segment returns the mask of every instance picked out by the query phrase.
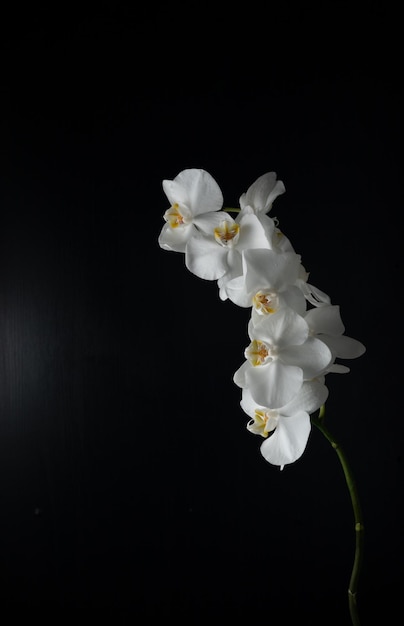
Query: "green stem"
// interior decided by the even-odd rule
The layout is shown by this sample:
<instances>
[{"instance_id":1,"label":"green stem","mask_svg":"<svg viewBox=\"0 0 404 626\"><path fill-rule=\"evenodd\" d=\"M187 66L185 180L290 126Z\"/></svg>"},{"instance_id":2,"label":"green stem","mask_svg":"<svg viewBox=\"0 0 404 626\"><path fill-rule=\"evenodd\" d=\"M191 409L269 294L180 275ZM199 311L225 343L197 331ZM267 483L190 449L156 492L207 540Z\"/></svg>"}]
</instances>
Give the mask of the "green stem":
<instances>
[{"instance_id":1,"label":"green stem","mask_svg":"<svg viewBox=\"0 0 404 626\"><path fill-rule=\"evenodd\" d=\"M360 626L360 621L358 611L356 598L359 578L363 557L364 532L363 517L357 489L354 478L346 457L342 449L330 432L324 425L325 406L323 405L321 408L318 416L311 416L311 421L322 433L331 444L338 456L342 466L349 491L352 503L355 522L355 534L356 540L354 561L348 591L349 610L353 626Z\"/></svg>"},{"instance_id":2,"label":"green stem","mask_svg":"<svg viewBox=\"0 0 404 626\"><path fill-rule=\"evenodd\" d=\"M238 213L242 210L239 208L233 208L227 207L229 208L223 208L222 210L226 212L236 212Z\"/></svg>"}]
</instances>

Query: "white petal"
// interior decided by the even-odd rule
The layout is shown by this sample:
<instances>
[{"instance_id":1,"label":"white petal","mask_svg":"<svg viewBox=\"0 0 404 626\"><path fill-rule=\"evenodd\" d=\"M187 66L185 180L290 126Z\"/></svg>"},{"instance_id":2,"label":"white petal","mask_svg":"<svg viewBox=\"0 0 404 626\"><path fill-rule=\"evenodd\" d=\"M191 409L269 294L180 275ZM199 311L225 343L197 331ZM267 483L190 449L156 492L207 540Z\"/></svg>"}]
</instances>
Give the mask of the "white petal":
<instances>
[{"instance_id":1,"label":"white petal","mask_svg":"<svg viewBox=\"0 0 404 626\"><path fill-rule=\"evenodd\" d=\"M262 320L257 323L251 330L252 339L264 341L268 341L282 350L289 345L301 345L307 340L308 334L308 326L304 319L293 310L286 307L269 316L262 316Z\"/></svg>"},{"instance_id":2,"label":"white petal","mask_svg":"<svg viewBox=\"0 0 404 626\"><path fill-rule=\"evenodd\" d=\"M343 374L348 373L350 372L350 368L344 365L334 363L327 367L327 373L336 373Z\"/></svg>"},{"instance_id":3,"label":"white petal","mask_svg":"<svg viewBox=\"0 0 404 626\"><path fill-rule=\"evenodd\" d=\"M332 361L332 355L328 347L320 340L309 336L305 343L299 346L289 346L282 350L281 357L284 362L302 368L304 379L312 379L319 375Z\"/></svg>"},{"instance_id":4,"label":"white petal","mask_svg":"<svg viewBox=\"0 0 404 626\"><path fill-rule=\"evenodd\" d=\"M327 305L309 310L306 315L305 318L311 330L317 334L324 334L337 336L344 334L345 328L340 315L340 309L339 305Z\"/></svg>"},{"instance_id":5,"label":"white petal","mask_svg":"<svg viewBox=\"0 0 404 626\"><path fill-rule=\"evenodd\" d=\"M277 197L285 192L285 188L284 183L280 180L276 182L275 186L269 194L266 200L265 205L264 212L267 213L269 212L272 206L273 202L276 198Z\"/></svg>"},{"instance_id":6,"label":"white petal","mask_svg":"<svg viewBox=\"0 0 404 626\"><path fill-rule=\"evenodd\" d=\"M276 228L274 220L269 216L263 213L258 213L257 217L261 224L264 230L266 237L268 240L270 249L275 249L278 251L283 251L278 248L278 237L274 233Z\"/></svg>"},{"instance_id":7,"label":"white petal","mask_svg":"<svg viewBox=\"0 0 404 626\"><path fill-rule=\"evenodd\" d=\"M189 207L189 201L190 203L189 195L186 188L185 188L175 179L173 180L163 180L162 185L163 185L163 189L171 205L176 203L185 205Z\"/></svg>"},{"instance_id":8,"label":"white petal","mask_svg":"<svg viewBox=\"0 0 404 626\"><path fill-rule=\"evenodd\" d=\"M265 248L269 249L271 247L271 243L266 234L266 232L262 224L255 214L239 214L235 221L240 225L240 233L237 247L240 252L245 249L252 248Z\"/></svg>"},{"instance_id":9,"label":"white petal","mask_svg":"<svg viewBox=\"0 0 404 626\"><path fill-rule=\"evenodd\" d=\"M236 371L233 376L233 380L234 382L238 387L245 388L247 387L246 374L247 371L252 367L250 363L246 360Z\"/></svg>"},{"instance_id":10,"label":"white petal","mask_svg":"<svg viewBox=\"0 0 404 626\"><path fill-rule=\"evenodd\" d=\"M227 250L212 239L201 235L190 238L187 244L185 254L185 262L187 269L202 279L211 280L216 280L222 276L228 268L227 257Z\"/></svg>"},{"instance_id":11,"label":"white petal","mask_svg":"<svg viewBox=\"0 0 404 626\"><path fill-rule=\"evenodd\" d=\"M234 279L240 276L242 272L242 262L241 255L235 248L230 248L227 252L227 257L226 259L228 268L226 272L218 280L218 284L220 292L220 296L222 300L225 300L227 296L225 291L228 283Z\"/></svg>"},{"instance_id":12,"label":"white petal","mask_svg":"<svg viewBox=\"0 0 404 626\"><path fill-rule=\"evenodd\" d=\"M304 411L310 414L319 409L327 400L329 393L328 388L321 381L304 381L299 391L290 402L278 410L284 415L291 416L299 411Z\"/></svg>"},{"instance_id":13,"label":"white petal","mask_svg":"<svg viewBox=\"0 0 404 626\"><path fill-rule=\"evenodd\" d=\"M298 276L300 261L299 256L293 253L280 253L267 249L248 249L243 252L244 260L244 269L246 280L246 288L250 293L254 293L260 289L270 288L278 291L294 284Z\"/></svg>"},{"instance_id":14,"label":"white petal","mask_svg":"<svg viewBox=\"0 0 404 626\"><path fill-rule=\"evenodd\" d=\"M301 316L305 317L307 303L305 298L303 294L300 289L296 286L291 285L286 289L281 292L281 301L286 305L292 309Z\"/></svg>"},{"instance_id":15,"label":"white petal","mask_svg":"<svg viewBox=\"0 0 404 626\"><path fill-rule=\"evenodd\" d=\"M172 181L166 180L163 181L163 188L168 198L171 203L180 202L186 204L194 215L211 211L216 211L222 208L223 202L223 195L217 183L209 173L202 169L191 168L181 171Z\"/></svg>"},{"instance_id":16,"label":"white petal","mask_svg":"<svg viewBox=\"0 0 404 626\"><path fill-rule=\"evenodd\" d=\"M223 287L227 297L233 302L239 306L246 308L251 306L251 296L247 294L244 288L245 281L243 276L236 276L236 277L228 281L223 286L223 280L219 287Z\"/></svg>"},{"instance_id":17,"label":"white petal","mask_svg":"<svg viewBox=\"0 0 404 626\"><path fill-rule=\"evenodd\" d=\"M261 444L260 450L264 458L270 463L276 465L281 466L295 462L303 453L306 447L311 428L311 423L308 413L301 411L290 417L284 417L280 416L277 427L272 435Z\"/></svg>"},{"instance_id":18,"label":"white petal","mask_svg":"<svg viewBox=\"0 0 404 626\"><path fill-rule=\"evenodd\" d=\"M195 227L191 224L181 226L175 229L171 228L169 224L166 223L162 228L158 241L160 247L166 250L180 252L185 252L187 242L191 235L196 233Z\"/></svg>"},{"instance_id":19,"label":"white petal","mask_svg":"<svg viewBox=\"0 0 404 626\"><path fill-rule=\"evenodd\" d=\"M285 188L282 181L276 181L277 176L275 172L268 172L259 177L240 198L240 205L242 209L249 204L257 212L262 212L266 213L271 207L274 199L285 191Z\"/></svg>"},{"instance_id":20,"label":"white petal","mask_svg":"<svg viewBox=\"0 0 404 626\"><path fill-rule=\"evenodd\" d=\"M304 280L299 280L299 284L307 300L315 307L322 306L325 304L330 304L330 297L325 293L312 285L308 283Z\"/></svg>"},{"instance_id":21,"label":"white petal","mask_svg":"<svg viewBox=\"0 0 404 626\"><path fill-rule=\"evenodd\" d=\"M242 389L242 396L240 401L240 405L244 412L251 417L253 417L257 408L263 409L268 408L257 404L253 398L250 389L246 387Z\"/></svg>"},{"instance_id":22,"label":"white petal","mask_svg":"<svg viewBox=\"0 0 404 626\"><path fill-rule=\"evenodd\" d=\"M366 349L364 345L359 341L353 338L343 335L336 337L332 337L328 335L320 335L319 337L330 349L336 357L347 359L357 358L365 353Z\"/></svg>"},{"instance_id":23,"label":"white petal","mask_svg":"<svg viewBox=\"0 0 404 626\"><path fill-rule=\"evenodd\" d=\"M245 378L246 386L250 388L251 394L257 404L274 409L281 407L288 403L294 397L301 387L303 380L303 373L300 368L283 364L280 360L276 360L268 364L255 367L251 365L245 371Z\"/></svg>"}]
</instances>

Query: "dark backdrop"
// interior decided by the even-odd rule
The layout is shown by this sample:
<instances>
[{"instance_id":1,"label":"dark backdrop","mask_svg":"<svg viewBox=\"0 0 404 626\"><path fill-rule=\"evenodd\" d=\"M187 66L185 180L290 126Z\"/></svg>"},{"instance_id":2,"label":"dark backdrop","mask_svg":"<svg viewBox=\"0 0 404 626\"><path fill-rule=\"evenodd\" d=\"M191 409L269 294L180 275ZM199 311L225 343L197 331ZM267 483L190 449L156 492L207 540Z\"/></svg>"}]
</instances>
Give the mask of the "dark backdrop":
<instances>
[{"instance_id":1,"label":"dark backdrop","mask_svg":"<svg viewBox=\"0 0 404 626\"><path fill-rule=\"evenodd\" d=\"M167 204L160 182L191 166L209 170L223 191L226 206L237 206L239 196L259 175L274 169L287 188L272 209L316 284L340 307L347 334L365 343L367 354L350 362L350 374L328 376L327 422L349 457L357 482L365 518L365 554L358 599L363 626L374 619L389 623L400 609L402 569L402 297L402 212L401 127L403 99L396 12L386 3L368 2L363 8L343 2L296 5L288 2L220 10L203 5L188 9L169 6L141 9L117 3L99 3L97 9L42 6L2 14L0 298L0 612L7 625L19 614L48 623L93 623L103 614L114 624L150 624L167 618L193 625L238 618L252 626L264 623L350 624L346 597L354 550L353 513L337 454L317 430L312 432L304 456L281 472L264 461L259 452L260 440L249 433L232 376L245 357L247 312L219 299L215 284L198 279L185 269L183 255L160 250L157 241Z\"/></svg>"}]
</instances>

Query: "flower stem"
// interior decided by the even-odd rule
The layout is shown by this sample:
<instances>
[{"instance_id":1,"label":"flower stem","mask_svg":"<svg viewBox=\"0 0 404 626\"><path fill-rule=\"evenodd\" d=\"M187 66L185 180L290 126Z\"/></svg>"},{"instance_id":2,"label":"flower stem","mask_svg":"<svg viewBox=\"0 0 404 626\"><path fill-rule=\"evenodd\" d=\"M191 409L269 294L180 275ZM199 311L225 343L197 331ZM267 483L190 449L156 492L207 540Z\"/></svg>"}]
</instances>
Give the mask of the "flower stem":
<instances>
[{"instance_id":1,"label":"flower stem","mask_svg":"<svg viewBox=\"0 0 404 626\"><path fill-rule=\"evenodd\" d=\"M360 622L356 599L360 572L363 559L364 532L363 517L356 485L352 472L345 455L341 447L324 424L325 407L324 404L321 408L318 416L311 416L311 421L322 433L331 444L338 456L342 466L349 491L352 503L355 522L355 537L356 537L354 562L348 589L348 598L350 615L353 626L360 626Z\"/></svg>"}]
</instances>

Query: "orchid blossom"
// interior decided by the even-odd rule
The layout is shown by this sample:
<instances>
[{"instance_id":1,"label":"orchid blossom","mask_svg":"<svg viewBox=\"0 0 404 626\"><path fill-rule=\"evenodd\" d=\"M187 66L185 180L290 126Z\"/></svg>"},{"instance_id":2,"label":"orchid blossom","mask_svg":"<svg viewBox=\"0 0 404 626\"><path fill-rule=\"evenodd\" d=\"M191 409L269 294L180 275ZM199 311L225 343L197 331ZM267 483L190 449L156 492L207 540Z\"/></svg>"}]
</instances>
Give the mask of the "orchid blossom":
<instances>
[{"instance_id":1,"label":"orchid blossom","mask_svg":"<svg viewBox=\"0 0 404 626\"><path fill-rule=\"evenodd\" d=\"M245 350L245 361L234 374L233 381L241 388L249 387L254 400L259 404L276 408L281 407L290 402L302 386L303 381L314 378L327 368L332 358L331 352L325 344L309 334L309 326L303 317L288 307L283 307L276 313L270 316L264 316L258 323L253 324L251 320L248 326L248 331L251 341Z\"/></svg>"},{"instance_id":2,"label":"orchid blossom","mask_svg":"<svg viewBox=\"0 0 404 626\"><path fill-rule=\"evenodd\" d=\"M259 405L253 399L250 389L246 388L242 390L242 398L240 402L241 407L251 418L247 425L247 429L254 434L260 435L265 438L260 449L263 456L269 463L280 466L281 470L287 464L295 462L303 453L306 447L311 428L310 414L318 410L325 402L329 393L328 388L320 380L304 381L301 388L289 403L277 409L273 409Z\"/></svg>"},{"instance_id":3,"label":"orchid blossom","mask_svg":"<svg viewBox=\"0 0 404 626\"><path fill-rule=\"evenodd\" d=\"M252 306L252 314L258 319L263 315L274 313L282 306L289 306L303 316L306 310L306 298L297 283L300 273L300 256L293 252L277 252L267 249L249 249L242 252L242 266L243 274L229 281L224 288L229 299L239 306L247 308Z\"/></svg>"},{"instance_id":4,"label":"orchid blossom","mask_svg":"<svg viewBox=\"0 0 404 626\"><path fill-rule=\"evenodd\" d=\"M200 230L217 227L228 214L221 211L223 200L222 193L217 183L209 173L204 170L195 168L183 170L172 180L163 180L163 189L171 205L164 213L165 224L162 229L158 240L160 247L166 250L181 252L185 252L188 240Z\"/></svg>"},{"instance_id":5,"label":"orchid blossom","mask_svg":"<svg viewBox=\"0 0 404 626\"><path fill-rule=\"evenodd\" d=\"M186 248L186 265L189 270L200 278L211 280L221 279L221 287L230 279L242 273L242 251L251 248L270 248L270 237L267 229L253 213L247 212L238 214L236 220L227 214L217 223L200 230L189 239Z\"/></svg>"}]
</instances>

